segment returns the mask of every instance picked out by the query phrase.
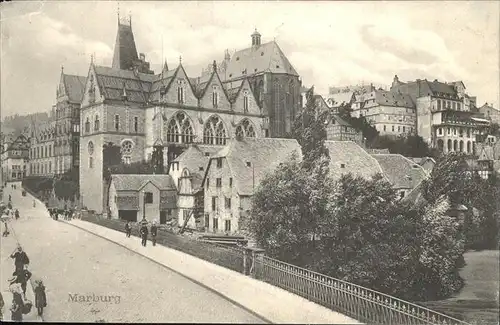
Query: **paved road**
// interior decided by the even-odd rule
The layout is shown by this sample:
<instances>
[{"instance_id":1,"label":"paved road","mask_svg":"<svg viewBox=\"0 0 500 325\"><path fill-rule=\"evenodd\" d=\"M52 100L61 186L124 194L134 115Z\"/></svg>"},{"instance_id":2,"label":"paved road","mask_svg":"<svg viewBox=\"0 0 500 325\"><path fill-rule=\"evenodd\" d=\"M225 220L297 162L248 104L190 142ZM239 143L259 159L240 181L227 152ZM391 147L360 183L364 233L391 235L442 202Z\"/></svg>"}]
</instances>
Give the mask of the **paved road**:
<instances>
[{"instance_id":1,"label":"paved road","mask_svg":"<svg viewBox=\"0 0 500 325\"><path fill-rule=\"evenodd\" d=\"M93 322L101 320L108 322L179 322L264 323L261 319L210 291L173 272L119 246L74 227L51 219L45 209L38 204L36 208L32 208L32 199L22 197L19 185L12 195L14 207L19 209L22 218L14 224L16 234L31 260L30 268L34 275L43 279L47 289L48 306L44 313L44 321L58 321ZM9 253L2 248L2 259ZM5 194L7 198L11 190L7 189ZM82 302L80 296L86 296Z\"/></svg>"}]
</instances>

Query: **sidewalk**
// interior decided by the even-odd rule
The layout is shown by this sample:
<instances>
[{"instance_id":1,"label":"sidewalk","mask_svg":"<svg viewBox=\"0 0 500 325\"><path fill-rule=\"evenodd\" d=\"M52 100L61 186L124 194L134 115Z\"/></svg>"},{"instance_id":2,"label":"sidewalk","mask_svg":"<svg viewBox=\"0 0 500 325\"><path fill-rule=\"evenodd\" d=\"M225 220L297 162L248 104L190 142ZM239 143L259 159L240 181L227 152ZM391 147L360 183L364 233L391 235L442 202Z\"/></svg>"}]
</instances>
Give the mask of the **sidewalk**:
<instances>
[{"instance_id":1,"label":"sidewalk","mask_svg":"<svg viewBox=\"0 0 500 325\"><path fill-rule=\"evenodd\" d=\"M61 221L84 230L111 241L154 261L182 275L203 286L252 311L261 317L273 323L348 324L361 324L360 322L326 308L279 288L244 275L161 245L153 247L149 241L147 247L142 247L138 238L126 238L126 234L91 223L79 220Z\"/></svg>"}]
</instances>

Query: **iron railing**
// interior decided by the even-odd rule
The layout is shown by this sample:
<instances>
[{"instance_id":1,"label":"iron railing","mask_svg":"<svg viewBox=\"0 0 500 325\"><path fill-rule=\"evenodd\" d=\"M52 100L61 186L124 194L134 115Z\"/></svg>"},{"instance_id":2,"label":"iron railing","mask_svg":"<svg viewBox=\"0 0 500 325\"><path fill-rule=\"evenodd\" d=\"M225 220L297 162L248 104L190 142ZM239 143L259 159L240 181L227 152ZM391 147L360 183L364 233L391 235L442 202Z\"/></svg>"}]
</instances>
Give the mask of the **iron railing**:
<instances>
[{"instance_id":1,"label":"iron railing","mask_svg":"<svg viewBox=\"0 0 500 325\"><path fill-rule=\"evenodd\" d=\"M465 322L415 304L357 285L337 279L283 262L266 256L261 255L256 257L254 262L256 279L264 281L281 288L294 293L307 299L362 322L373 324L402 324L415 325L428 324L465 325Z\"/></svg>"}]
</instances>

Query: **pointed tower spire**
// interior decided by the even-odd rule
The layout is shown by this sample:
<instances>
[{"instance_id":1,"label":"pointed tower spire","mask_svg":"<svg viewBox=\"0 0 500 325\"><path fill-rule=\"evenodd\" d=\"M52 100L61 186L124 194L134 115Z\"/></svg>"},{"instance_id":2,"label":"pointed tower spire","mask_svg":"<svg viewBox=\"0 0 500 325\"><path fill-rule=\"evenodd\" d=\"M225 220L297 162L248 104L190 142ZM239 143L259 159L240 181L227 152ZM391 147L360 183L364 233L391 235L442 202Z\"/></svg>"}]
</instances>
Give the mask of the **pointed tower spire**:
<instances>
[{"instance_id":1,"label":"pointed tower spire","mask_svg":"<svg viewBox=\"0 0 500 325\"><path fill-rule=\"evenodd\" d=\"M117 4L117 20L119 26L120 24L120 12L119 1Z\"/></svg>"},{"instance_id":2,"label":"pointed tower spire","mask_svg":"<svg viewBox=\"0 0 500 325\"><path fill-rule=\"evenodd\" d=\"M167 72L169 70L168 67L167 61L165 58L164 62L163 71Z\"/></svg>"},{"instance_id":3,"label":"pointed tower spire","mask_svg":"<svg viewBox=\"0 0 500 325\"><path fill-rule=\"evenodd\" d=\"M61 72L63 75L64 71L64 66L62 63L61 68Z\"/></svg>"},{"instance_id":4,"label":"pointed tower spire","mask_svg":"<svg viewBox=\"0 0 500 325\"><path fill-rule=\"evenodd\" d=\"M217 64L215 59L213 62L213 72L217 72Z\"/></svg>"},{"instance_id":5,"label":"pointed tower spire","mask_svg":"<svg viewBox=\"0 0 500 325\"><path fill-rule=\"evenodd\" d=\"M122 25L119 20L118 29L114 50L112 68L116 69L129 70L134 67L134 62L139 59L138 55L133 33L130 22L129 25Z\"/></svg>"},{"instance_id":6,"label":"pointed tower spire","mask_svg":"<svg viewBox=\"0 0 500 325\"><path fill-rule=\"evenodd\" d=\"M182 57L180 54L179 59L179 64L182 64Z\"/></svg>"}]
</instances>

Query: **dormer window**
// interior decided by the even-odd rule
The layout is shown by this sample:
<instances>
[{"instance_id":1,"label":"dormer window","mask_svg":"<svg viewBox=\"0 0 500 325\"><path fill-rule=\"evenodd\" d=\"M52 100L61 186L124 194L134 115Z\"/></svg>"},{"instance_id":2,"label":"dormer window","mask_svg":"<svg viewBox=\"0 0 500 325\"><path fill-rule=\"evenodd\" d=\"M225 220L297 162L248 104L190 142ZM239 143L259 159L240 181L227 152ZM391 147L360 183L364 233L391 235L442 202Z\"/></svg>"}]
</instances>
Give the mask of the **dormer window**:
<instances>
[{"instance_id":1,"label":"dormer window","mask_svg":"<svg viewBox=\"0 0 500 325\"><path fill-rule=\"evenodd\" d=\"M261 52L261 56L265 55L264 54L264 52Z\"/></svg>"},{"instance_id":2,"label":"dormer window","mask_svg":"<svg viewBox=\"0 0 500 325\"><path fill-rule=\"evenodd\" d=\"M345 164L340 164L341 169L342 168L345 168Z\"/></svg>"},{"instance_id":3,"label":"dormer window","mask_svg":"<svg viewBox=\"0 0 500 325\"><path fill-rule=\"evenodd\" d=\"M276 65L276 68L280 68L280 66L278 65Z\"/></svg>"},{"instance_id":4,"label":"dormer window","mask_svg":"<svg viewBox=\"0 0 500 325\"><path fill-rule=\"evenodd\" d=\"M95 116L94 127L94 131L99 131L100 127L100 123L98 115Z\"/></svg>"},{"instance_id":5,"label":"dormer window","mask_svg":"<svg viewBox=\"0 0 500 325\"><path fill-rule=\"evenodd\" d=\"M247 161L246 164L247 167L251 167L252 166L251 162Z\"/></svg>"},{"instance_id":6,"label":"dormer window","mask_svg":"<svg viewBox=\"0 0 500 325\"><path fill-rule=\"evenodd\" d=\"M203 154L207 157L211 155L207 152L206 152Z\"/></svg>"},{"instance_id":7,"label":"dormer window","mask_svg":"<svg viewBox=\"0 0 500 325\"><path fill-rule=\"evenodd\" d=\"M178 80L178 93L177 91L178 98L178 102L179 104L183 104L185 101L184 80Z\"/></svg>"},{"instance_id":8,"label":"dormer window","mask_svg":"<svg viewBox=\"0 0 500 325\"><path fill-rule=\"evenodd\" d=\"M229 74L230 79L232 76L232 74Z\"/></svg>"},{"instance_id":9,"label":"dormer window","mask_svg":"<svg viewBox=\"0 0 500 325\"><path fill-rule=\"evenodd\" d=\"M239 57L236 57L236 61L239 61Z\"/></svg>"},{"instance_id":10,"label":"dormer window","mask_svg":"<svg viewBox=\"0 0 500 325\"><path fill-rule=\"evenodd\" d=\"M247 73L247 69L244 69L242 72L243 75L246 75Z\"/></svg>"}]
</instances>

